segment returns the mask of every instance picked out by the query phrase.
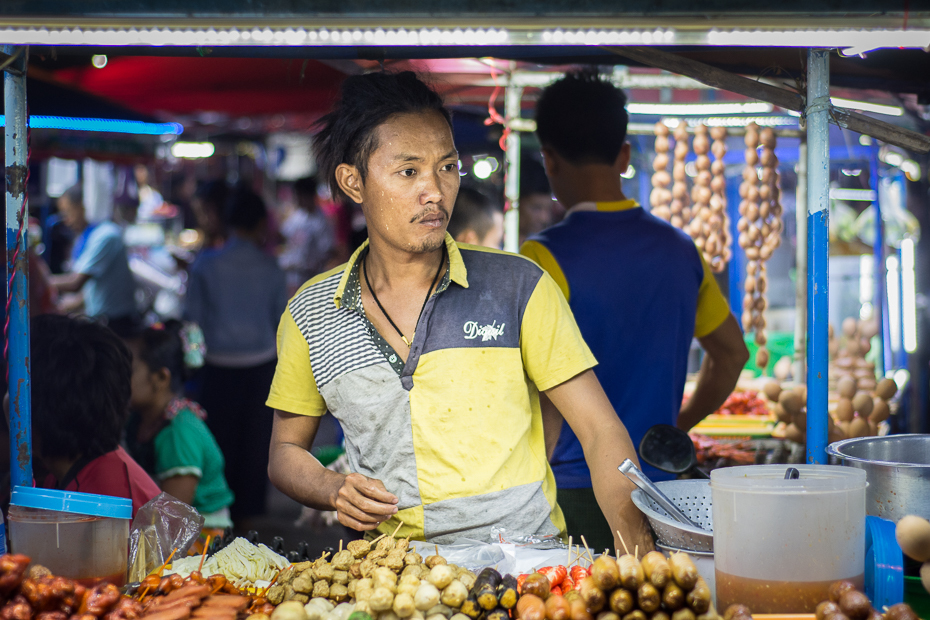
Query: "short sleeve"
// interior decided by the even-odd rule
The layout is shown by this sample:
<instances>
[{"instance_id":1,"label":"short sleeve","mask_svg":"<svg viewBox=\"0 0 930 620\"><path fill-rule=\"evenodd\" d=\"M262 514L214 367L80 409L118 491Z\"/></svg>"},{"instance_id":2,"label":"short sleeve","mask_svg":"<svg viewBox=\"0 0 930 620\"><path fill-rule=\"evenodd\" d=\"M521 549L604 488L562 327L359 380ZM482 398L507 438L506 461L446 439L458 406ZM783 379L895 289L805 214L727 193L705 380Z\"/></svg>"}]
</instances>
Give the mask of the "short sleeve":
<instances>
[{"instance_id":1,"label":"short sleeve","mask_svg":"<svg viewBox=\"0 0 930 620\"><path fill-rule=\"evenodd\" d=\"M703 271L703 278L699 289L695 325L695 337L700 338L709 334L718 328L730 314L730 310L727 300L723 295L711 271L700 252L698 252L701 260Z\"/></svg>"},{"instance_id":2,"label":"short sleeve","mask_svg":"<svg viewBox=\"0 0 930 620\"><path fill-rule=\"evenodd\" d=\"M545 391L562 383L595 366L597 362L582 336L567 302L554 280L545 271L540 278L526 306L521 327L521 352L526 373L540 391Z\"/></svg>"},{"instance_id":3,"label":"short sleeve","mask_svg":"<svg viewBox=\"0 0 930 620\"><path fill-rule=\"evenodd\" d=\"M75 262L72 272L79 273L95 278L102 276L113 260L117 258L123 246L118 234L106 233L92 236L84 250Z\"/></svg>"},{"instance_id":4,"label":"short sleeve","mask_svg":"<svg viewBox=\"0 0 930 620\"><path fill-rule=\"evenodd\" d=\"M547 272L553 279L563 294L566 300L570 300L570 291L568 282L558 262L546 246L539 242L534 240L527 240L520 249L520 254L529 258L535 262Z\"/></svg>"},{"instance_id":5,"label":"short sleeve","mask_svg":"<svg viewBox=\"0 0 930 620\"><path fill-rule=\"evenodd\" d=\"M156 478L159 482L175 476L192 475L200 479L203 475L203 465L205 458L203 441L201 435L194 426L194 421L187 418L194 415L188 411L183 411L158 434L155 440L155 455L156 459L155 468Z\"/></svg>"},{"instance_id":6,"label":"short sleeve","mask_svg":"<svg viewBox=\"0 0 930 620\"><path fill-rule=\"evenodd\" d=\"M316 385L310 362L308 344L296 324L289 310L285 310L279 325L277 335L278 359L270 394L265 405L271 408L291 413L318 417L324 415L327 410L326 404Z\"/></svg>"}]
</instances>

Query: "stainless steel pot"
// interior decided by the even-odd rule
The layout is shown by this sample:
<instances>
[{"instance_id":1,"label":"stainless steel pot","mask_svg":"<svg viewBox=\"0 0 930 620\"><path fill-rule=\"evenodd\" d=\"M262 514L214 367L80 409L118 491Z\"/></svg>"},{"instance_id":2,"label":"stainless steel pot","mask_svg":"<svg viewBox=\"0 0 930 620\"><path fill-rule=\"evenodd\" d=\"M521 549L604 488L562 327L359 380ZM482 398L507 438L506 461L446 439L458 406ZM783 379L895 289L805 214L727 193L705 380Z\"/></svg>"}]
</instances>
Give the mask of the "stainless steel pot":
<instances>
[{"instance_id":1,"label":"stainless steel pot","mask_svg":"<svg viewBox=\"0 0 930 620\"><path fill-rule=\"evenodd\" d=\"M885 518L896 522L907 514L914 514L930 519L930 435L913 434L849 439L830 444L827 449L832 462L865 470L867 475L866 508L867 514Z\"/></svg>"}]
</instances>

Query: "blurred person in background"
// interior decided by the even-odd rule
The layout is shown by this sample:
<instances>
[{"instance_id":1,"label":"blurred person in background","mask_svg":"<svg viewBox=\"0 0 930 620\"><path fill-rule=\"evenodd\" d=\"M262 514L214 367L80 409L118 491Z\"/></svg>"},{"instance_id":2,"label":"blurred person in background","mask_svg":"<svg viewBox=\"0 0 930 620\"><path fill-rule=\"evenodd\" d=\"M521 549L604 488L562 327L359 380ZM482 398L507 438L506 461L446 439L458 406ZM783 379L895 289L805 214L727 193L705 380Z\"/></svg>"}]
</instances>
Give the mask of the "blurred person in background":
<instances>
[{"instance_id":1,"label":"blurred person in background","mask_svg":"<svg viewBox=\"0 0 930 620\"><path fill-rule=\"evenodd\" d=\"M83 197L83 187L79 184L66 190L58 200L58 208L63 221L76 234L72 250L72 265L69 273L51 276L48 283L60 293L78 293L82 294L60 302L63 311L76 311L83 303L84 314L91 317L103 319L110 328L122 336L136 331L139 319L135 298L136 284L129 266L121 229L111 221L107 220L94 224L88 222Z\"/></svg>"},{"instance_id":2,"label":"blurred person in background","mask_svg":"<svg viewBox=\"0 0 930 620\"><path fill-rule=\"evenodd\" d=\"M233 192L226 213L230 237L221 249L202 254L192 266L186 300L185 319L196 323L203 329L206 352L200 403L210 415L206 422L225 456L226 475L236 499L232 507L232 519L238 523L264 513L267 484L268 447L271 435L272 413L264 404L274 374L276 362L276 329L287 302L285 275L274 259L262 250L267 238L268 212L262 199L249 189L241 188Z\"/></svg>"},{"instance_id":3,"label":"blurred person in background","mask_svg":"<svg viewBox=\"0 0 930 620\"><path fill-rule=\"evenodd\" d=\"M504 219L502 209L492 201L490 197L479 189L470 187L464 187L459 190L450 219L447 230L457 242L497 249L502 249L504 231Z\"/></svg>"},{"instance_id":4,"label":"blurred person in background","mask_svg":"<svg viewBox=\"0 0 930 620\"><path fill-rule=\"evenodd\" d=\"M134 517L138 509L162 491L143 469L119 444L127 418L131 389L132 357L126 346L112 330L88 319L48 315L33 318L31 336L32 415L38 486L132 499Z\"/></svg>"},{"instance_id":5,"label":"blurred person in background","mask_svg":"<svg viewBox=\"0 0 930 620\"><path fill-rule=\"evenodd\" d=\"M565 210L554 198L543 167L538 163L532 160L527 160L521 167L519 209L519 241L521 246L528 237L538 233L561 220Z\"/></svg>"},{"instance_id":6,"label":"blurred person in background","mask_svg":"<svg viewBox=\"0 0 930 620\"><path fill-rule=\"evenodd\" d=\"M156 213L164 205L164 200L160 192L153 188L151 185L150 173L148 167L143 164L136 164L133 170L138 192L138 206L136 212L136 221L143 222L152 220Z\"/></svg>"},{"instance_id":7,"label":"blurred person in background","mask_svg":"<svg viewBox=\"0 0 930 620\"><path fill-rule=\"evenodd\" d=\"M46 262L38 251L42 241L42 231L37 219L30 217L28 232L28 258L29 280L29 307L30 315L34 316L44 314L58 314L58 293L56 288L51 285L52 274Z\"/></svg>"},{"instance_id":8,"label":"blurred person in background","mask_svg":"<svg viewBox=\"0 0 930 620\"><path fill-rule=\"evenodd\" d=\"M227 235L223 212L227 203L229 192L226 182L222 180L213 180L201 184L191 200L191 205L198 228L202 236L201 250L215 250L221 248L226 241Z\"/></svg>"},{"instance_id":9,"label":"blurred person in background","mask_svg":"<svg viewBox=\"0 0 930 620\"><path fill-rule=\"evenodd\" d=\"M169 199L171 204L175 205L180 209L183 219L183 227L186 229L196 228L197 222L192 206L192 202L197 190L197 182L196 177L191 171L180 171L174 173L171 177L170 184Z\"/></svg>"},{"instance_id":10,"label":"blurred person in background","mask_svg":"<svg viewBox=\"0 0 930 620\"><path fill-rule=\"evenodd\" d=\"M195 333L196 326L171 320L147 329L127 343L132 354L132 376L131 413L126 435L127 450L159 484L162 490L197 509L205 517L204 530L200 537L221 535L227 527L232 527L229 508L233 501L233 495L225 477L225 459L216 441L206 424L207 414L198 404L184 397L184 384L190 370L203 366L203 352Z\"/></svg>"},{"instance_id":11,"label":"blurred person in background","mask_svg":"<svg viewBox=\"0 0 930 620\"><path fill-rule=\"evenodd\" d=\"M302 284L325 269L333 252L334 244L334 231L327 216L319 209L317 198L317 181L315 177L306 177L294 182L294 195L297 207L287 216L280 230L284 243L278 258L279 265L285 272L287 278L288 296L292 295Z\"/></svg>"}]
</instances>

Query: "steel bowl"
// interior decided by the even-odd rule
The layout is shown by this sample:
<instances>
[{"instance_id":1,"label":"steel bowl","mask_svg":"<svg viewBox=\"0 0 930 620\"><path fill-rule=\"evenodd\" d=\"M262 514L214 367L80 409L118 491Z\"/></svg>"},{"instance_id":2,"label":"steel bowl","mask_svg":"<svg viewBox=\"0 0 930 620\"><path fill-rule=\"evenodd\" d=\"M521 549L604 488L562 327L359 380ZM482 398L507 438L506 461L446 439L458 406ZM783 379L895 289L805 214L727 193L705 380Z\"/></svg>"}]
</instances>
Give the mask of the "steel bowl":
<instances>
[{"instance_id":1,"label":"steel bowl","mask_svg":"<svg viewBox=\"0 0 930 620\"><path fill-rule=\"evenodd\" d=\"M866 514L884 518L896 522L906 515L912 514L930 519L930 435L913 434L846 439L829 445L827 451L833 463L865 470L867 475Z\"/></svg>"}]
</instances>

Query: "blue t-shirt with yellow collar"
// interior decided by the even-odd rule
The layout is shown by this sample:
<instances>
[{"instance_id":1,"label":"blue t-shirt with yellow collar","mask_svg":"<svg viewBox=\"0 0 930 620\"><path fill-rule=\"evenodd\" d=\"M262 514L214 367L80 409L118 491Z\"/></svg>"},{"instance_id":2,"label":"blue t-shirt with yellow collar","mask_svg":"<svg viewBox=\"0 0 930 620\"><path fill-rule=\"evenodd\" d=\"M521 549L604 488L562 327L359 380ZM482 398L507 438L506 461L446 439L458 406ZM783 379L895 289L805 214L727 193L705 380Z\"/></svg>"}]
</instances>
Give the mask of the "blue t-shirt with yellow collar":
<instances>
[{"instance_id":1,"label":"blue t-shirt with yellow collar","mask_svg":"<svg viewBox=\"0 0 930 620\"><path fill-rule=\"evenodd\" d=\"M681 406L692 337L703 337L718 328L729 314L729 306L689 235L645 211L633 199L619 202L577 205L560 223L530 238L520 250L549 272L568 300L583 336L600 364L593 369L611 402L629 432L635 447L653 424L675 424ZM564 424L550 464L559 488L589 488L592 483L581 445L568 425ZM668 479L672 476L644 465L644 472L656 479Z\"/></svg>"}]
</instances>

